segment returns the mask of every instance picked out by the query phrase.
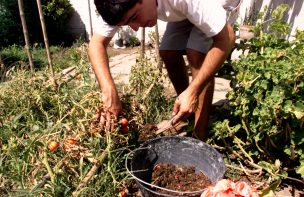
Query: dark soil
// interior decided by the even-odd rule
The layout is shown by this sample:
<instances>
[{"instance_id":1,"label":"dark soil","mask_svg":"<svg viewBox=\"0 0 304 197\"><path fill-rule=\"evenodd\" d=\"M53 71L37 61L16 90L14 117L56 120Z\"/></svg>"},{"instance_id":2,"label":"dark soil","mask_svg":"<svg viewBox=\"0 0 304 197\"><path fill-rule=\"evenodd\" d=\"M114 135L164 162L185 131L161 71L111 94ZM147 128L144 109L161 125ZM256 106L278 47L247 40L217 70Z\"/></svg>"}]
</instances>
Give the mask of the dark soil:
<instances>
[{"instance_id":1,"label":"dark soil","mask_svg":"<svg viewBox=\"0 0 304 197\"><path fill-rule=\"evenodd\" d=\"M150 139L152 139L158 136L154 133L156 132L158 128L157 129L157 125L151 124L147 124L142 127L144 128L142 128L138 138L139 143L140 142L144 142Z\"/></svg>"},{"instance_id":2,"label":"dark soil","mask_svg":"<svg viewBox=\"0 0 304 197\"><path fill-rule=\"evenodd\" d=\"M210 180L204 173L200 173L196 174L195 169L193 166L188 166L176 165L165 163L160 163L154 167L152 175L152 180L151 184L154 185L164 188L176 191L187 192L192 192L201 190L211 185L212 184ZM167 194L171 194L172 196L172 193L156 188L155 190L160 193Z\"/></svg>"}]
</instances>

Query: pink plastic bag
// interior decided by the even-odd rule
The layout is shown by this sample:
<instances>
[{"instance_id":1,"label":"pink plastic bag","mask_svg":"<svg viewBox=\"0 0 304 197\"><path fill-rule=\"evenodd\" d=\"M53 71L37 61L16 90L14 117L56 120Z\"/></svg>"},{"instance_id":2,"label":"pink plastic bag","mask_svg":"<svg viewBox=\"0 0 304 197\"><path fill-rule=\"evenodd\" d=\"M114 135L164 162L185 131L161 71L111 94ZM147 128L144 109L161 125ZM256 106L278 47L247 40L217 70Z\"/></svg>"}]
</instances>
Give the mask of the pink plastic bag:
<instances>
[{"instance_id":1,"label":"pink plastic bag","mask_svg":"<svg viewBox=\"0 0 304 197\"><path fill-rule=\"evenodd\" d=\"M230 180L226 179L221 179L215 186L211 186L207 188L207 190L202 193L201 197L257 197L259 196L257 190L253 187L242 181L234 182Z\"/></svg>"}]
</instances>

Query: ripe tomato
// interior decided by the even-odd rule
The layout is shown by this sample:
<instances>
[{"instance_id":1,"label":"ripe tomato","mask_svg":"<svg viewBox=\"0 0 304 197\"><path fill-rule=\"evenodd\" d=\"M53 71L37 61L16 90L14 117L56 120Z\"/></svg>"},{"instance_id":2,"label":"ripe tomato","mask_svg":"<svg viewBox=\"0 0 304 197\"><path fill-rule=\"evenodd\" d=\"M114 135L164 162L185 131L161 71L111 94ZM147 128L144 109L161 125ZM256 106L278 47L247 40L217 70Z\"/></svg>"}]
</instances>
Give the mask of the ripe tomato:
<instances>
[{"instance_id":1,"label":"ripe tomato","mask_svg":"<svg viewBox=\"0 0 304 197\"><path fill-rule=\"evenodd\" d=\"M59 143L55 141L51 141L48 145L49 150L53 152L54 151L59 147Z\"/></svg>"},{"instance_id":2,"label":"ripe tomato","mask_svg":"<svg viewBox=\"0 0 304 197\"><path fill-rule=\"evenodd\" d=\"M118 197L127 197L127 193L124 191L120 191L118 195Z\"/></svg>"},{"instance_id":3,"label":"ripe tomato","mask_svg":"<svg viewBox=\"0 0 304 197\"><path fill-rule=\"evenodd\" d=\"M127 134L128 132L128 127L127 126L123 126L120 128L120 132L124 134Z\"/></svg>"},{"instance_id":4,"label":"ripe tomato","mask_svg":"<svg viewBox=\"0 0 304 197\"><path fill-rule=\"evenodd\" d=\"M128 126L128 120L126 118L122 118L120 122L122 127L124 127Z\"/></svg>"},{"instance_id":5,"label":"ripe tomato","mask_svg":"<svg viewBox=\"0 0 304 197\"><path fill-rule=\"evenodd\" d=\"M77 144L77 140L73 138L69 138L65 140L65 143L72 144Z\"/></svg>"}]
</instances>

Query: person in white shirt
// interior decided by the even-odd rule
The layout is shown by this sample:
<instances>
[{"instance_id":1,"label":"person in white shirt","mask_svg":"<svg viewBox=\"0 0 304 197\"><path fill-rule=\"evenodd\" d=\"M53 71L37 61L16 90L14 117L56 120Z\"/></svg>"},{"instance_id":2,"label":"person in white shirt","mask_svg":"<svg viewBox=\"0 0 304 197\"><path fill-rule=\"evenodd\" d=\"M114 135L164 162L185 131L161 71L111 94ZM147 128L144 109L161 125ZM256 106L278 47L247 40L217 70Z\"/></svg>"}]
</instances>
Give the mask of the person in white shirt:
<instances>
[{"instance_id":1,"label":"person in white shirt","mask_svg":"<svg viewBox=\"0 0 304 197\"><path fill-rule=\"evenodd\" d=\"M233 29L227 20L228 11L234 10L240 4L240 0L94 0L97 10L102 17L103 21L93 35L89 45L89 55L92 66L102 92L103 101L106 108L105 120L109 120L112 116L117 117L122 109L119 97L112 77L109 68L109 62L106 49L119 26L129 25L135 32L141 27L151 27L155 25L158 19L168 22L160 47L160 54L164 62L170 78L178 95L173 108L173 114L172 125L194 114L195 120L194 136L202 140L206 140L209 114L211 108L214 88L214 75L224 62L234 45L235 39ZM192 80L190 83L188 74L183 57L186 53L191 68Z\"/></svg>"}]
</instances>

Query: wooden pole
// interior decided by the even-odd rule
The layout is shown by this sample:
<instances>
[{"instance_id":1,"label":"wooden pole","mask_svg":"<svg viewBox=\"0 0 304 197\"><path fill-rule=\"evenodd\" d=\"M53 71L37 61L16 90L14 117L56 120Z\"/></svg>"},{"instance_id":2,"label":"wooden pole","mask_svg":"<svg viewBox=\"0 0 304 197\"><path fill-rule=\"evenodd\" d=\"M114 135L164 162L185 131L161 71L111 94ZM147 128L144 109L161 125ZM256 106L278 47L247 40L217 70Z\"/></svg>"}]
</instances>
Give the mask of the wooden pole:
<instances>
[{"instance_id":1,"label":"wooden pole","mask_svg":"<svg viewBox=\"0 0 304 197\"><path fill-rule=\"evenodd\" d=\"M144 58L145 52L145 27L142 27L141 30L141 46L140 57L143 58Z\"/></svg>"},{"instance_id":2,"label":"wooden pole","mask_svg":"<svg viewBox=\"0 0 304 197\"><path fill-rule=\"evenodd\" d=\"M30 66L30 69L33 74L34 71L34 66L33 61L32 54L30 50L30 47L29 38L27 26L24 13L23 8L23 0L18 0L18 4L20 16L22 24L23 31L25 42L25 48L27 52L28 57Z\"/></svg>"},{"instance_id":3,"label":"wooden pole","mask_svg":"<svg viewBox=\"0 0 304 197\"><path fill-rule=\"evenodd\" d=\"M155 50L157 62L157 68L161 71L163 63L160 57L159 50L159 34L158 27L158 23L156 23L155 28Z\"/></svg>"},{"instance_id":4,"label":"wooden pole","mask_svg":"<svg viewBox=\"0 0 304 197\"><path fill-rule=\"evenodd\" d=\"M43 33L44 40L45 44L49 66L49 68L51 72L52 77L54 77L54 72L52 63L51 54L50 54L48 38L45 24L42 8L41 4L41 0L37 0L37 4L39 13L40 20Z\"/></svg>"},{"instance_id":5,"label":"wooden pole","mask_svg":"<svg viewBox=\"0 0 304 197\"><path fill-rule=\"evenodd\" d=\"M89 38L90 40L93 34L92 20L91 11L91 7L90 0L88 0L88 5L89 17L90 31Z\"/></svg>"}]
</instances>

